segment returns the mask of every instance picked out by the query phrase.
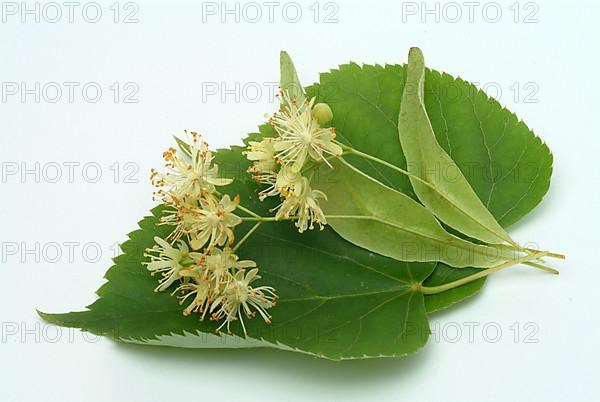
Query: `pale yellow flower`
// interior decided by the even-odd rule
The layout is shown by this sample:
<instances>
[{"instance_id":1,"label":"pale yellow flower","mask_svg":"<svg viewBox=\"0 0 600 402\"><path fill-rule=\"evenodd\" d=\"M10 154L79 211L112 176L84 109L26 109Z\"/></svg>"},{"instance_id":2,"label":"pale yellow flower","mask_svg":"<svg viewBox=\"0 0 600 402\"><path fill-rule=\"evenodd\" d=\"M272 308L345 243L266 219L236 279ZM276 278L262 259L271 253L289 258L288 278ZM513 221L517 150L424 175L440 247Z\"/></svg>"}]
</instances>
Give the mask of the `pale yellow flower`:
<instances>
[{"instance_id":1,"label":"pale yellow flower","mask_svg":"<svg viewBox=\"0 0 600 402\"><path fill-rule=\"evenodd\" d=\"M230 272L234 272L243 269L256 267L256 262L249 260L239 260L239 258L228 246L222 250L214 247L206 258L206 267L207 279L214 283L215 288L220 288L222 284L227 284L228 280L228 276Z\"/></svg>"},{"instance_id":2,"label":"pale yellow flower","mask_svg":"<svg viewBox=\"0 0 600 402\"><path fill-rule=\"evenodd\" d=\"M232 179L218 178L218 166L213 164L213 158L212 154L208 149L208 145L199 137L197 133L191 133L191 140L189 146L190 159L182 155L174 148L169 148L163 155L166 162L167 173L162 173L152 170L151 177L152 183L159 189L157 194L162 197L165 202L172 203L176 200L193 199L199 199L204 192L213 192L216 186L223 186L231 183Z\"/></svg>"},{"instance_id":3,"label":"pale yellow flower","mask_svg":"<svg viewBox=\"0 0 600 402\"><path fill-rule=\"evenodd\" d=\"M159 237L154 238L156 244L151 248L146 250L145 256L150 258L150 262L144 263L152 275L161 274L162 278L159 280L159 284L154 291L164 291L183 276L180 273L194 263L196 259L202 258L202 254L190 252L186 243L182 241L178 242L178 247L174 247L164 240Z\"/></svg>"},{"instance_id":4,"label":"pale yellow flower","mask_svg":"<svg viewBox=\"0 0 600 402\"><path fill-rule=\"evenodd\" d=\"M183 311L184 316L188 316L194 312L200 313L200 320L204 320L205 316L209 310L213 297L214 290L209 282L200 277L196 277L193 282L184 283L175 290L185 293L184 295L179 297L181 305L189 298L193 296L192 301Z\"/></svg>"},{"instance_id":5,"label":"pale yellow flower","mask_svg":"<svg viewBox=\"0 0 600 402\"><path fill-rule=\"evenodd\" d=\"M247 272L243 270L238 271L227 285L221 295L215 298L211 306L211 312L215 311L212 315L212 319L216 321L224 319L223 323L218 327L217 331L226 326L229 333L230 331L230 325L232 321L240 320L245 335L246 333L246 328L244 323L243 316L251 318L258 312L266 323L270 323L270 316L266 310L274 306L277 298L273 287L263 286L253 288L250 284L261 277L257 275L259 270L255 268Z\"/></svg>"},{"instance_id":6,"label":"pale yellow flower","mask_svg":"<svg viewBox=\"0 0 600 402\"><path fill-rule=\"evenodd\" d=\"M232 228L241 223L241 218L233 214L239 203L240 199L237 195L232 201L228 195L224 195L218 203L213 196L209 196L201 200L201 207L192 209L181 218L189 229L190 243L192 249L197 250L208 244L209 249L215 245L221 246L226 243L231 244L234 239L234 234Z\"/></svg>"},{"instance_id":7,"label":"pale yellow flower","mask_svg":"<svg viewBox=\"0 0 600 402\"><path fill-rule=\"evenodd\" d=\"M291 192L297 191L301 183L303 177L299 168L294 165L284 165L277 173L273 172L262 176L261 181L262 184L266 184L270 186L263 190L259 193L259 197L262 201L268 196L273 196L280 195L285 196Z\"/></svg>"},{"instance_id":8,"label":"pale yellow flower","mask_svg":"<svg viewBox=\"0 0 600 402\"><path fill-rule=\"evenodd\" d=\"M329 164L326 159L327 155L340 157L343 151L341 147L333 142L336 135L334 128L322 128L312 114L312 110L314 102L314 98L298 107L295 102L289 101L285 103L283 110L275 114L271 119L271 123L278 134L278 138L272 143L277 157L285 164L294 164L299 167L303 166L308 156L316 161L324 161Z\"/></svg>"},{"instance_id":9,"label":"pale yellow flower","mask_svg":"<svg viewBox=\"0 0 600 402\"><path fill-rule=\"evenodd\" d=\"M276 218L277 220L293 218L297 219L295 224L301 234L308 229L313 229L316 222L322 230L327 223L326 218L318 203L319 198L327 200L326 195L321 191L312 189L309 184L307 178L302 178L301 184L296 191L290 194L277 209Z\"/></svg>"},{"instance_id":10,"label":"pale yellow flower","mask_svg":"<svg viewBox=\"0 0 600 402\"><path fill-rule=\"evenodd\" d=\"M253 166L251 167L250 171L257 174L264 172L270 172L275 170L277 166L275 159L275 149L273 143L273 138L266 138L259 142L251 141L250 140L248 149L245 153L247 159L254 162Z\"/></svg>"}]
</instances>

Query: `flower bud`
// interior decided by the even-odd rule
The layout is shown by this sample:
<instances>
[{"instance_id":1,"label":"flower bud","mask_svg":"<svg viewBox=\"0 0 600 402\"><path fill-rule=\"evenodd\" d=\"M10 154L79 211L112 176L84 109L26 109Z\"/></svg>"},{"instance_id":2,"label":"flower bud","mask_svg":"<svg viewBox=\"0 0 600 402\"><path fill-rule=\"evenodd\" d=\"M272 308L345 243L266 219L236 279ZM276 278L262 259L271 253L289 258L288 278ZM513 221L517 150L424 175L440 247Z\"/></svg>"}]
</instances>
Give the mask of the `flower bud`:
<instances>
[{"instance_id":1,"label":"flower bud","mask_svg":"<svg viewBox=\"0 0 600 402\"><path fill-rule=\"evenodd\" d=\"M331 122L333 117L333 113L330 107L325 103L319 103L313 106L312 113L311 113L313 118L318 122L321 127Z\"/></svg>"}]
</instances>

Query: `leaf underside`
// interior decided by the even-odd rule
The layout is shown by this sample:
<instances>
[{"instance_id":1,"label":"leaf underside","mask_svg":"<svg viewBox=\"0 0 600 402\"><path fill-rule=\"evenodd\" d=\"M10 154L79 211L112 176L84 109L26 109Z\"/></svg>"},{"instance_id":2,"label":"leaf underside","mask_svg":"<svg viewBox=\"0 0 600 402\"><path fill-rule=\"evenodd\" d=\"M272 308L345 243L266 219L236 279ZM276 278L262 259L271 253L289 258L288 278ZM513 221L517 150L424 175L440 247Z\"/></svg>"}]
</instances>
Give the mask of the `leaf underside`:
<instances>
[{"instance_id":1,"label":"leaf underside","mask_svg":"<svg viewBox=\"0 0 600 402\"><path fill-rule=\"evenodd\" d=\"M377 253L403 261L416 262L444 262L452 266L461 268L472 266L480 268L495 266L504 260L498 251L485 245L477 245L448 233L428 209L404 194L388 187L364 174L348 163L342 158L330 160L333 170L323 164L313 179L311 185L327 194L328 199L321 202L324 213L328 216L328 224L343 238L359 246Z\"/></svg>"},{"instance_id":2,"label":"leaf underside","mask_svg":"<svg viewBox=\"0 0 600 402\"><path fill-rule=\"evenodd\" d=\"M515 243L495 219L474 191L458 167L449 155L438 143L424 105L424 92L425 64L422 52L417 48L412 48L409 53L409 58L406 70L407 77L401 102L398 125L400 142L409 166L408 170L416 176L410 178L411 184L420 201L439 219L456 230L475 239L488 243Z\"/></svg>"},{"instance_id":3,"label":"leaf underside","mask_svg":"<svg viewBox=\"0 0 600 402\"><path fill-rule=\"evenodd\" d=\"M421 282L430 286L446 283L472 272L472 268L454 269L440 263L406 263L369 252L343 240L331 229L298 234L291 223L263 224L237 252L242 258L256 260L263 278L259 282L276 287L280 298L277 306L271 309L274 323L267 325L258 317L245 321L249 337L244 339L238 321L232 325L232 336L213 335L218 324L210 321L200 322L197 316L184 317L177 299L167 293L154 293L156 281L141 264L144 249L153 245L154 235L167 236L168 228L156 224L161 208L140 222L140 226L122 246L123 251L106 275L107 282L97 291L99 298L86 311L63 314L39 314L48 321L131 342L190 347L240 347L265 346L301 352L336 360L368 357L399 356L414 352L426 342L429 333L427 313L445 308L475 293L484 284L482 280L436 295L425 296L414 291L412 285ZM433 71L427 71L425 102L438 142L458 164L477 194L504 227L516 222L538 204L547 190L551 173L552 157L547 147L516 117L464 81ZM360 150L405 168L405 161L398 140L397 122L404 74L404 66L362 66L351 64L321 75L321 83L308 88L307 94L331 105L339 138ZM265 216L277 200L257 201L259 188L245 172L248 163L241 155L241 147L218 151L216 160L225 176L236 179L222 192L241 195L241 204ZM353 164L383 183L416 199L408 179L392 170L352 158ZM486 179L485 169L468 169L475 164L487 165L490 160L504 172L501 176ZM262 126L260 134L250 135L253 139L274 134L271 126ZM444 95L444 88L451 87L464 97ZM235 235L239 238L252 226L246 222Z\"/></svg>"}]
</instances>

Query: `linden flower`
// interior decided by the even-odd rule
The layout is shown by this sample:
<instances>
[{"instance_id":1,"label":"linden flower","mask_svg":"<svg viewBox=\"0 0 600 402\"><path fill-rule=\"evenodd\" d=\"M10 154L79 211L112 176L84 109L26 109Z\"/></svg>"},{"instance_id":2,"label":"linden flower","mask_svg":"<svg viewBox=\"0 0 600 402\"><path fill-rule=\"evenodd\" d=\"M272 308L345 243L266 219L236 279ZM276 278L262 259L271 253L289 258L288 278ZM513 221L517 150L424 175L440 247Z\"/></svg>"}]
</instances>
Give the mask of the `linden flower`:
<instances>
[{"instance_id":1,"label":"linden flower","mask_svg":"<svg viewBox=\"0 0 600 402\"><path fill-rule=\"evenodd\" d=\"M284 93L285 106L281 112L275 113L271 120L271 123L280 137L273 144L277 157L285 164L295 164L300 168L308 156L317 161L323 160L329 165L323 155L341 156L343 151L340 146L332 142L336 135L334 128L322 128L312 114L312 110L315 99L314 98L298 107L295 101L289 99L289 96Z\"/></svg>"},{"instance_id":2,"label":"linden flower","mask_svg":"<svg viewBox=\"0 0 600 402\"><path fill-rule=\"evenodd\" d=\"M202 207L193 209L190 212L183 215L183 220L189 229L191 239L190 244L193 250L198 250L208 242L210 247L216 245L231 244L234 239L234 234L232 228L241 223L242 219L232 213L238 206L240 199L238 194L232 201L228 195L224 195L218 203L213 196L209 196L201 200Z\"/></svg>"},{"instance_id":3,"label":"linden flower","mask_svg":"<svg viewBox=\"0 0 600 402\"><path fill-rule=\"evenodd\" d=\"M204 320L206 314L209 310L210 304L212 300L212 288L208 282L200 278L195 278L194 282L185 283L178 287L175 292L180 291L185 293L185 295L179 297L181 305L192 296L194 296L191 303L183 310L183 315L188 316L194 312L200 313L200 320Z\"/></svg>"},{"instance_id":4,"label":"linden flower","mask_svg":"<svg viewBox=\"0 0 600 402\"><path fill-rule=\"evenodd\" d=\"M276 216L276 220L287 219L293 216L297 218L296 226L301 234L308 229L314 229L314 224L317 223L322 231L327 222L325 216L318 203L319 198L327 199L326 195L321 191L311 189L307 178L302 178L302 184L299 191L288 196L278 208Z\"/></svg>"},{"instance_id":5,"label":"linden flower","mask_svg":"<svg viewBox=\"0 0 600 402\"><path fill-rule=\"evenodd\" d=\"M277 173L273 172L262 176L260 182L269 185L269 187L259 193L259 199L264 200L267 196L282 195L286 195L291 192L298 191L301 184L303 176L302 175L299 168L294 165L284 165Z\"/></svg>"},{"instance_id":6,"label":"linden flower","mask_svg":"<svg viewBox=\"0 0 600 402\"><path fill-rule=\"evenodd\" d=\"M166 210L162 212L166 215L161 216L160 220L158 225L165 225L174 226L174 227L170 234L165 238L171 242L175 242L180 241L181 237L187 234L187 230L186 225L181 219L180 210Z\"/></svg>"},{"instance_id":7,"label":"linden flower","mask_svg":"<svg viewBox=\"0 0 600 402\"><path fill-rule=\"evenodd\" d=\"M214 283L215 288L220 288L221 285L228 282L227 281L230 270L238 270L256 267L256 262L249 260L239 260L239 258L230 248L226 247L225 249L221 250L217 248L212 248L210 255L206 256L207 279Z\"/></svg>"},{"instance_id":8,"label":"linden flower","mask_svg":"<svg viewBox=\"0 0 600 402\"><path fill-rule=\"evenodd\" d=\"M218 171L218 167L212 164L213 157L211 153L208 149L208 144L200 139L197 133L192 132L189 146L189 150L191 155L191 160L188 160L180 155L175 148L169 148L163 155L166 162L167 173L162 174L153 169L151 175L151 180L153 184L160 189L157 194L163 197L167 202L171 202L175 199L199 198L203 192L213 192L215 186L221 186L230 184L232 180L217 177ZM168 190L162 190L166 186Z\"/></svg>"},{"instance_id":9,"label":"linden flower","mask_svg":"<svg viewBox=\"0 0 600 402\"><path fill-rule=\"evenodd\" d=\"M266 138L259 142L251 141L250 140L248 150L244 152L248 160L254 161L254 165L250 169L251 172L259 174L263 172L270 172L274 171L277 165L275 158L275 154L276 152L273 143L273 138Z\"/></svg>"},{"instance_id":10,"label":"linden flower","mask_svg":"<svg viewBox=\"0 0 600 402\"><path fill-rule=\"evenodd\" d=\"M174 227L170 234L165 238L172 243L181 239L181 237L189 233L188 226L184 220L183 217L190 213L197 208L197 199L190 199L180 200L174 197L168 205L174 209L169 208L164 210L160 220L159 225L166 225Z\"/></svg>"},{"instance_id":11,"label":"linden flower","mask_svg":"<svg viewBox=\"0 0 600 402\"><path fill-rule=\"evenodd\" d=\"M273 287L263 286L254 288L249 285L253 282L261 277L257 274L259 270L255 268L247 272L240 270L233 277L224 290L222 295L218 296L213 302L211 306L211 311L216 310L212 315L211 319L217 321L222 319L226 320L217 328L217 332L226 325L229 334L231 322L239 319L245 335L247 334L243 318L244 313L250 319L256 314L252 309L257 310L266 323L270 323L271 316L266 312L267 309L273 307L277 298Z\"/></svg>"},{"instance_id":12,"label":"linden flower","mask_svg":"<svg viewBox=\"0 0 600 402\"><path fill-rule=\"evenodd\" d=\"M173 284L174 282L182 277L181 272L194 263L194 259L201 258L202 254L190 252L188 247L184 242L180 241L177 248L173 247L167 242L159 237L154 238L156 244L151 248L146 250L145 256L150 258L150 262L144 263L153 276L159 272L163 277L159 280L159 284L154 291L163 291Z\"/></svg>"}]
</instances>

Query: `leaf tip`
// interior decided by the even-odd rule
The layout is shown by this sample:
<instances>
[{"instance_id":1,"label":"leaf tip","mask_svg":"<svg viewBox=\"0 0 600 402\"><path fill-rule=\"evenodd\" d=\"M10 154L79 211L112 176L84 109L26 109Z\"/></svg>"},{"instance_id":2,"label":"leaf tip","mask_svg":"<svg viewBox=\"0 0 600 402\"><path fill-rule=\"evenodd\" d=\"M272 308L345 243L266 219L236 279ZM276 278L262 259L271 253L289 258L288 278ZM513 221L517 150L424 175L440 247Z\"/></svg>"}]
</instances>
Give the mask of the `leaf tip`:
<instances>
[{"instance_id":1,"label":"leaf tip","mask_svg":"<svg viewBox=\"0 0 600 402\"><path fill-rule=\"evenodd\" d=\"M48 322L52 322L52 320L53 314L47 313L40 310L36 308L35 310L39 317Z\"/></svg>"},{"instance_id":2,"label":"leaf tip","mask_svg":"<svg viewBox=\"0 0 600 402\"><path fill-rule=\"evenodd\" d=\"M289 55L286 50L281 50L280 53L280 61L283 62L289 61L291 59Z\"/></svg>"},{"instance_id":3,"label":"leaf tip","mask_svg":"<svg viewBox=\"0 0 600 402\"><path fill-rule=\"evenodd\" d=\"M419 60L423 60L424 58L423 54L420 48L416 47L411 47L409 50L409 54L408 56L409 60L412 59Z\"/></svg>"}]
</instances>

